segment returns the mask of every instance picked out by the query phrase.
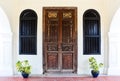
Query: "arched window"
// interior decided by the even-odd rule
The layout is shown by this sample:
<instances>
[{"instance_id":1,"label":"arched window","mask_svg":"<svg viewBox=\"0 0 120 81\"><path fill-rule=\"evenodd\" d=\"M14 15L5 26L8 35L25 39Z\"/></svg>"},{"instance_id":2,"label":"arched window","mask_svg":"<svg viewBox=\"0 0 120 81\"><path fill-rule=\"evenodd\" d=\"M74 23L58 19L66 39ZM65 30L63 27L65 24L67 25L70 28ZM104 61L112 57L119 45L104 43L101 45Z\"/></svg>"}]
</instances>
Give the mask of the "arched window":
<instances>
[{"instance_id":1,"label":"arched window","mask_svg":"<svg viewBox=\"0 0 120 81\"><path fill-rule=\"evenodd\" d=\"M83 51L84 55L99 54L100 54L101 50L100 47L101 49L101 39L100 24L100 15L99 14L96 10L90 9L86 11L85 12L83 16Z\"/></svg>"},{"instance_id":2,"label":"arched window","mask_svg":"<svg viewBox=\"0 0 120 81\"><path fill-rule=\"evenodd\" d=\"M20 18L20 23L19 36L19 40L20 38L19 43L19 52L20 54L31 55L35 55L37 50L37 14L32 10L29 9L25 10L21 13Z\"/></svg>"}]
</instances>

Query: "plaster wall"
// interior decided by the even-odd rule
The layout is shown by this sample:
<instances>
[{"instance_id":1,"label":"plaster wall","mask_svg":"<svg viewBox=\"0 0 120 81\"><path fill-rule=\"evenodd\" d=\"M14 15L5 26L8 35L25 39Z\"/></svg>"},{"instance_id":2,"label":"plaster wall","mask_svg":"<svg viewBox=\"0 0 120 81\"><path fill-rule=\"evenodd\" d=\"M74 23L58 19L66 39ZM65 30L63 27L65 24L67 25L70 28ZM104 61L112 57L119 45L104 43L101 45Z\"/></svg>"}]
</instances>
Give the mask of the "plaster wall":
<instances>
[{"instance_id":1,"label":"plaster wall","mask_svg":"<svg viewBox=\"0 0 120 81\"><path fill-rule=\"evenodd\" d=\"M82 35L83 31L83 27L82 29L83 24L82 19L83 21L83 16L84 12L88 9L94 9L98 11L101 16L101 29L102 33L101 37L102 41L101 39L101 45L102 43L101 49L103 49L101 53L101 55L95 55L96 59L98 59L99 62L104 62L104 41L103 43L104 39L104 34L103 27L105 31L104 23L103 23L105 19L104 20L105 16L104 14L106 13L104 12L105 10L103 5L102 7L103 1L99 0L93 0L89 2L88 0L81 1L79 0L74 1L72 0L68 1L60 0L55 1L55 0L40 1L38 0L35 1L31 0L20 0L22 1L18 1L19 5L19 9L17 13L16 11L16 21L18 21L16 25L16 28L14 29L16 32L18 36L17 37L15 40L20 40L18 39L19 33L19 16L22 11L26 9L32 9L37 13L38 17L38 27L37 31L38 37L37 42L38 40L38 48L37 55L33 56L35 55L30 56L26 55L20 55L18 54L18 50L19 44L18 46L18 41L15 42L17 42L16 53L15 57L19 58L15 60L22 59L29 59L31 63L32 63L33 69L33 74L42 74L43 70L42 65L43 67L42 62L43 61L42 54L43 56L42 49L42 31L43 23L42 25L43 21L42 23L43 17L43 7L77 7L77 23L78 39L78 60L77 58L78 62L77 73L80 74L88 74L89 70L90 72L89 68L88 59L91 55L83 55L83 36L82 38L83 34ZM34 60L30 60L31 59L36 59ZM103 71L102 72L103 74Z\"/></svg>"},{"instance_id":2,"label":"plaster wall","mask_svg":"<svg viewBox=\"0 0 120 81\"><path fill-rule=\"evenodd\" d=\"M3 9L7 15L10 22L11 28L13 35L12 42L12 46L13 50L12 51L13 69L13 73L16 74L17 74L17 72L15 68L15 65L16 61L21 60L28 59L30 62L32 66L32 74L42 74L43 72L43 54L42 49L43 51L42 44L42 36L43 18L43 7L77 7L77 22L78 40L78 54L77 61L78 59L77 73L80 74L85 74L89 75L89 71L90 71L88 62L88 58L91 56L95 56L95 57L98 61L99 62L103 62L104 64L104 68L100 70L103 74L107 74L108 62L108 58L109 54L108 49L108 33L112 17L119 6L120 1L118 0L114 1L114 0L77 0L40 0L15 0L11 1L7 0L0 0L0 4ZM37 55L19 55L19 17L21 12L26 9L32 9L36 12L38 16L37 33ZM88 9L93 9L97 10L100 15L101 19L101 55L83 55L83 16L84 12Z\"/></svg>"}]
</instances>

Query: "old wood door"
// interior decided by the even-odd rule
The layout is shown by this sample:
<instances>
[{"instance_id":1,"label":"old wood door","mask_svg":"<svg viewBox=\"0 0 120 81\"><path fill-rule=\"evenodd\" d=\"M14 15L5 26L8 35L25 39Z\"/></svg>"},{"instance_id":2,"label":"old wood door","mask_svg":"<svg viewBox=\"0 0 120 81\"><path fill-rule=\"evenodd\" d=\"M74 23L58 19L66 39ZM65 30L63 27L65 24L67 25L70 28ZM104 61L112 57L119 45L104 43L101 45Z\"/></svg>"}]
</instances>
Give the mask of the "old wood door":
<instances>
[{"instance_id":1,"label":"old wood door","mask_svg":"<svg viewBox=\"0 0 120 81\"><path fill-rule=\"evenodd\" d=\"M44 26L43 31L43 50L44 66L44 71L47 72L51 72L55 71L62 72L74 72L76 71L77 61L77 39L76 22L76 8L45 8L47 7L43 8L43 22Z\"/></svg>"}]
</instances>

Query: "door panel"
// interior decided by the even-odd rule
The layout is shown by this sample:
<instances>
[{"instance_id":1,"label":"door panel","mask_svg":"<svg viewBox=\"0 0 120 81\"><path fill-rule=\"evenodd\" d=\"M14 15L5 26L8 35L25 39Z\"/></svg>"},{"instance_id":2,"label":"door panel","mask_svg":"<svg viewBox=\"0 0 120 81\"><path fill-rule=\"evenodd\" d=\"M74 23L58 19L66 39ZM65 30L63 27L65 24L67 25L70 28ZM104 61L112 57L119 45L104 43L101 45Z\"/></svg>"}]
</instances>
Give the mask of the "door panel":
<instances>
[{"instance_id":1,"label":"door panel","mask_svg":"<svg viewBox=\"0 0 120 81\"><path fill-rule=\"evenodd\" d=\"M67 53L65 54L63 54L62 57L62 69L73 69L73 54Z\"/></svg>"},{"instance_id":2,"label":"door panel","mask_svg":"<svg viewBox=\"0 0 120 81\"><path fill-rule=\"evenodd\" d=\"M74 62L73 54L74 56L73 52L74 52L73 48L74 44L73 40L74 28L75 28L74 25L74 18L73 14L74 16L74 11L72 10L64 10L66 11L62 11L62 47L61 45L62 49L62 70L73 70L73 60Z\"/></svg>"},{"instance_id":3,"label":"door panel","mask_svg":"<svg viewBox=\"0 0 120 81\"><path fill-rule=\"evenodd\" d=\"M58 69L58 54L56 53L48 53L47 56L47 60L48 66L47 64L48 69Z\"/></svg>"},{"instance_id":4,"label":"door panel","mask_svg":"<svg viewBox=\"0 0 120 81\"><path fill-rule=\"evenodd\" d=\"M48 72L55 71L60 71L58 72L67 71L73 72L76 71L76 66L77 62L76 58L77 54L76 55L77 48L76 27L76 8L44 8L44 30L43 34L44 39L43 43L44 49L44 70Z\"/></svg>"}]
</instances>

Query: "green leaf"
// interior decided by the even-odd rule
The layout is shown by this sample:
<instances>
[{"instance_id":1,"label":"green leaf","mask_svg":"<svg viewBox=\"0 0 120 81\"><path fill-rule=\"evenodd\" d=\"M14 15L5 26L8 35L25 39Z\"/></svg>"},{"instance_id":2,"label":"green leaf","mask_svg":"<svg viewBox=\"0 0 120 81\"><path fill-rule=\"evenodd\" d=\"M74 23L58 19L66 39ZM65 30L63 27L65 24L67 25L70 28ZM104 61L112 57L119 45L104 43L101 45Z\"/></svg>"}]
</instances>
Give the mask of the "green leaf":
<instances>
[{"instance_id":1,"label":"green leaf","mask_svg":"<svg viewBox=\"0 0 120 81\"><path fill-rule=\"evenodd\" d=\"M89 62L90 68L94 70L95 71L99 71L99 68L102 67L103 67L103 63L99 63L99 65L94 57L90 57L89 60Z\"/></svg>"},{"instance_id":2,"label":"green leaf","mask_svg":"<svg viewBox=\"0 0 120 81\"><path fill-rule=\"evenodd\" d=\"M23 60L25 61L20 61L16 62L16 67L19 73L20 72L24 72L28 74L32 73L31 72L31 66L29 64L28 60Z\"/></svg>"}]
</instances>

